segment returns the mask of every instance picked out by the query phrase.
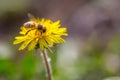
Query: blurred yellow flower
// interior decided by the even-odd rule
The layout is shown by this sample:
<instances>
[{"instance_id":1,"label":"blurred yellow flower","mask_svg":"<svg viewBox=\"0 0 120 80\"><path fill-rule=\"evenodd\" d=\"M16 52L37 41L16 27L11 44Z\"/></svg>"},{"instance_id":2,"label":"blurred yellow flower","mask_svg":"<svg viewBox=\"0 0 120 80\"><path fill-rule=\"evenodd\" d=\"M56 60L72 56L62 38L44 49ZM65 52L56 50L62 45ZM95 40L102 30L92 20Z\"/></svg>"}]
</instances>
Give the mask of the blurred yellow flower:
<instances>
[{"instance_id":1,"label":"blurred yellow flower","mask_svg":"<svg viewBox=\"0 0 120 80\"><path fill-rule=\"evenodd\" d=\"M13 44L17 44L22 43L22 44L19 49L19 50L23 50L24 48L28 47L28 50L31 50L37 48L41 48L39 49L43 51L45 48L49 48L49 46L52 46L57 43L63 43L66 41L61 37L64 36L68 36L66 28L60 28L60 21L52 22L54 21L44 19L43 17L42 19L36 18L31 18L33 19L29 19L31 20L23 24L23 26L21 26L20 36L15 37L15 39L13 43Z\"/></svg>"}]
</instances>

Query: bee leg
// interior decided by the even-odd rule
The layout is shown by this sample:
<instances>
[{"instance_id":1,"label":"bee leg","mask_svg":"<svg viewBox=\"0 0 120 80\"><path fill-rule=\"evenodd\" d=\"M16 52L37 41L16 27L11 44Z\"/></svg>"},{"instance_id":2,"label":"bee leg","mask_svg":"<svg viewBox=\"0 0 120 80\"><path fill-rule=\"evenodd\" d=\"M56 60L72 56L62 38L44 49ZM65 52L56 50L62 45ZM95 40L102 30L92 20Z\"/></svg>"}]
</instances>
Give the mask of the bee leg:
<instances>
[{"instance_id":1,"label":"bee leg","mask_svg":"<svg viewBox=\"0 0 120 80\"><path fill-rule=\"evenodd\" d=\"M30 31L27 31L25 35L26 35L32 30L28 30Z\"/></svg>"},{"instance_id":2,"label":"bee leg","mask_svg":"<svg viewBox=\"0 0 120 80\"><path fill-rule=\"evenodd\" d=\"M35 49L38 49L39 47L39 43L37 43L35 47Z\"/></svg>"}]
</instances>

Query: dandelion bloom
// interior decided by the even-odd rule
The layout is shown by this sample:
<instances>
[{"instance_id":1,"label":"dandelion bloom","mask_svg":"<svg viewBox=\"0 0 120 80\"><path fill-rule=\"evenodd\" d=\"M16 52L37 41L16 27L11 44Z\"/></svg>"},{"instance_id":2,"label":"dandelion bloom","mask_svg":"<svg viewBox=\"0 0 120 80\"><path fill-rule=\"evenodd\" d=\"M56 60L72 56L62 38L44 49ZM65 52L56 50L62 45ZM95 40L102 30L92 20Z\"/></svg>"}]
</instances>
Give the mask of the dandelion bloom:
<instances>
[{"instance_id":1,"label":"dandelion bloom","mask_svg":"<svg viewBox=\"0 0 120 80\"><path fill-rule=\"evenodd\" d=\"M42 19L37 18L33 18L31 19L27 22L22 25L24 26L21 26L20 36L15 37L15 39L13 43L13 44L17 44L22 43L22 44L19 49L20 50L22 50L26 48L27 46L28 48L28 50L32 50L36 48L41 48L39 49L43 51L44 49L50 47L48 46L52 46L57 43L64 43L65 41L62 37L62 36L66 36L69 35L65 32L67 31L66 28L61 28L60 25L60 21L53 22L53 21L46 19L42 18Z\"/></svg>"}]
</instances>

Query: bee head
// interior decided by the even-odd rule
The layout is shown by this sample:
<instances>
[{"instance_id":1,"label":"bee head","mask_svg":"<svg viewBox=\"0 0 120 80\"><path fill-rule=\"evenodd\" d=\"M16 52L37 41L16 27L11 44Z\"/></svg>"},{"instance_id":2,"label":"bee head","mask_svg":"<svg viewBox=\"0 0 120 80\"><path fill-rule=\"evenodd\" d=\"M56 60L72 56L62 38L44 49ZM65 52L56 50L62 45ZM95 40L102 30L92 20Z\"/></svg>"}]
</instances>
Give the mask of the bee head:
<instances>
[{"instance_id":1,"label":"bee head","mask_svg":"<svg viewBox=\"0 0 120 80\"><path fill-rule=\"evenodd\" d=\"M46 32L46 28L42 25L38 25L38 30L42 31L44 34Z\"/></svg>"}]
</instances>

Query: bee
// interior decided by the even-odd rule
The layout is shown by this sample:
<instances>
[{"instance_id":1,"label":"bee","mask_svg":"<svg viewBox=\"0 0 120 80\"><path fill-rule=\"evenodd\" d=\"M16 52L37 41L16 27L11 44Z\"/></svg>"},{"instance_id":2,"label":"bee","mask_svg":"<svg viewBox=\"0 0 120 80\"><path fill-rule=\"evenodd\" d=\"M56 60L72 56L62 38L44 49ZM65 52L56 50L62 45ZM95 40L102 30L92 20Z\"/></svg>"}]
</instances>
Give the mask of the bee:
<instances>
[{"instance_id":1,"label":"bee","mask_svg":"<svg viewBox=\"0 0 120 80\"><path fill-rule=\"evenodd\" d=\"M30 21L23 24L23 26L27 28L32 28L25 34L29 34L27 33L32 30L37 29L41 32L41 34L46 32L46 27L41 24L39 24L33 21ZM28 16L28 17L32 19L32 18L36 18L34 16L29 13Z\"/></svg>"}]
</instances>

